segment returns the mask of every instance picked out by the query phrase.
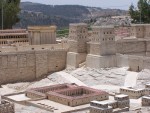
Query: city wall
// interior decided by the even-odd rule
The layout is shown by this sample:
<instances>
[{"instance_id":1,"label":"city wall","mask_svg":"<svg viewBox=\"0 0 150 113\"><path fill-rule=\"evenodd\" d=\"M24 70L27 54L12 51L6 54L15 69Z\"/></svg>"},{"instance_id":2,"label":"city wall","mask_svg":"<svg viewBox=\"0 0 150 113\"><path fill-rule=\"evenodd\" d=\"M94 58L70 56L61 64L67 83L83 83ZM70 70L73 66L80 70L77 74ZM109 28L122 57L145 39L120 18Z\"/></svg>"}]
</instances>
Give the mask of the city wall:
<instances>
[{"instance_id":1,"label":"city wall","mask_svg":"<svg viewBox=\"0 0 150 113\"><path fill-rule=\"evenodd\" d=\"M129 40L121 40L116 42L116 49L117 53L126 54L139 54L140 56L140 53L146 52L147 48L147 45L149 45L149 43L143 40L131 39Z\"/></svg>"},{"instance_id":2,"label":"city wall","mask_svg":"<svg viewBox=\"0 0 150 113\"><path fill-rule=\"evenodd\" d=\"M133 71L141 71L143 69L150 69L150 57L143 56L129 55L118 54L116 55L117 57L117 66L120 67L127 67L125 66L130 67L130 70Z\"/></svg>"},{"instance_id":3,"label":"city wall","mask_svg":"<svg viewBox=\"0 0 150 113\"><path fill-rule=\"evenodd\" d=\"M0 52L0 81L0 85L2 84L15 82L30 81L35 80L44 76L48 74L49 73L62 70L65 69L66 65L67 50L63 49L46 49L44 50L31 50L23 51L9 52Z\"/></svg>"}]
</instances>

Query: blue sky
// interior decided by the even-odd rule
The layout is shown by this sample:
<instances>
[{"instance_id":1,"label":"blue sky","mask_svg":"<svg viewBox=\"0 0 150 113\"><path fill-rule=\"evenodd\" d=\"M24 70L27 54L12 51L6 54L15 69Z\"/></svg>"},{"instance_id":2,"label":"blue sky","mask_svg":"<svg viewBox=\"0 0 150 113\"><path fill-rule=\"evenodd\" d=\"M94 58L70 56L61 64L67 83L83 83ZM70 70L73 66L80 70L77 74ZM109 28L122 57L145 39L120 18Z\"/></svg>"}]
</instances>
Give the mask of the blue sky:
<instances>
[{"instance_id":1,"label":"blue sky","mask_svg":"<svg viewBox=\"0 0 150 113\"><path fill-rule=\"evenodd\" d=\"M21 0L22 2L27 1L33 2L46 4L57 5L64 5L68 4L71 5L69 4L73 5L71 4L77 5L92 6L106 8L113 8L124 9L128 9L132 2L135 6L137 4L138 0Z\"/></svg>"}]
</instances>

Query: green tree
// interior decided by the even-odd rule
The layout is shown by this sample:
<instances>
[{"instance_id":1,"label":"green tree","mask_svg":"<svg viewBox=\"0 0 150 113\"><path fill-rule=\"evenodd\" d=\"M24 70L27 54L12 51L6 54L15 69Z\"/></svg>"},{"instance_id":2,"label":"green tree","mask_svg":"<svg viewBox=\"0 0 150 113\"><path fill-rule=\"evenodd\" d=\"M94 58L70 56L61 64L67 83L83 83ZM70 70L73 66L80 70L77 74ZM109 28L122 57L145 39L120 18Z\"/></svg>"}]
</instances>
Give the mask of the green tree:
<instances>
[{"instance_id":1,"label":"green tree","mask_svg":"<svg viewBox=\"0 0 150 113\"><path fill-rule=\"evenodd\" d=\"M135 23L150 23L150 0L139 0L137 6L137 10L133 5L133 3L129 8L129 13L131 17L133 20L132 22Z\"/></svg>"},{"instance_id":2,"label":"green tree","mask_svg":"<svg viewBox=\"0 0 150 113\"><path fill-rule=\"evenodd\" d=\"M18 14L20 11L19 4L20 6L20 0L0 0L0 13L1 11L0 18L0 27L1 25L0 30L2 27L2 5L3 7L3 21L4 19L3 24L3 28L6 29L11 29L14 24L18 22L19 22Z\"/></svg>"}]
</instances>

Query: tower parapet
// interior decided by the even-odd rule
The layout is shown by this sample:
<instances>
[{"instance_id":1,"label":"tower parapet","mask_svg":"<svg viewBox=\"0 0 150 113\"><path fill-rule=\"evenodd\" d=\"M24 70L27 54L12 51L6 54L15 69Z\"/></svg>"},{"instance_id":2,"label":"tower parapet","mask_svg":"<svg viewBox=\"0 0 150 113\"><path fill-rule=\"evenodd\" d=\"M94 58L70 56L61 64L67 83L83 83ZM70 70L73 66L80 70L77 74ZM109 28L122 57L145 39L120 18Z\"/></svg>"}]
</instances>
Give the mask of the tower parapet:
<instances>
[{"instance_id":1,"label":"tower parapet","mask_svg":"<svg viewBox=\"0 0 150 113\"><path fill-rule=\"evenodd\" d=\"M117 65L116 62L116 47L115 38L114 27L112 26L96 26L92 27L92 39L89 43L88 41L88 54L86 60L86 66L89 67L93 68L97 68L100 69L98 68L115 67Z\"/></svg>"},{"instance_id":2,"label":"tower parapet","mask_svg":"<svg viewBox=\"0 0 150 113\"><path fill-rule=\"evenodd\" d=\"M92 38L90 43L89 41L90 49L89 53L91 54L100 55L112 55L116 54L115 42L115 38L114 27L112 26L104 26L98 27L100 26L95 26L93 27L92 28Z\"/></svg>"},{"instance_id":3,"label":"tower parapet","mask_svg":"<svg viewBox=\"0 0 150 113\"><path fill-rule=\"evenodd\" d=\"M88 35L88 29L87 24L81 23L77 23L79 24L70 24L69 29L69 38L68 43L69 41L69 47L70 45L69 50L70 52L85 53L87 49L86 48L86 44L88 37L87 39Z\"/></svg>"}]
</instances>

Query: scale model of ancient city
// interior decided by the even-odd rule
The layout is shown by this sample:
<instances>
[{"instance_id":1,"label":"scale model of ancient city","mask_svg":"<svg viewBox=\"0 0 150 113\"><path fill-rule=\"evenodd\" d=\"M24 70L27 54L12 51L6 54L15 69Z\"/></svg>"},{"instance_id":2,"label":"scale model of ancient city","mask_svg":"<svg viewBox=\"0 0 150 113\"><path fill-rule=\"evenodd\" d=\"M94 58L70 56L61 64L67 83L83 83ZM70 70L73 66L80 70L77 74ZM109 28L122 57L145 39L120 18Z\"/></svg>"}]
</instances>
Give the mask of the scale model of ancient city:
<instances>
[{"instance_id":1,"label":"scale model of ancient city","mask_svg":"<svg viewBox=\"0 0 150 113\"><path fill-rule=\"evenodd\" d=\"M0 86L1 84L0 93L1 97L0 108L0 113L150 113L150 38L150 24L136 24L126 27L121 26L117 27L111 26L94 26L89 29L87 24L83 23L75 23L69 25L69 36L60 40L56 40L56 26L29 26L27 30L23 29L1 30L0 33ZM125 31L123 34L120 32Z\"/></svg>"}]
</instances>

